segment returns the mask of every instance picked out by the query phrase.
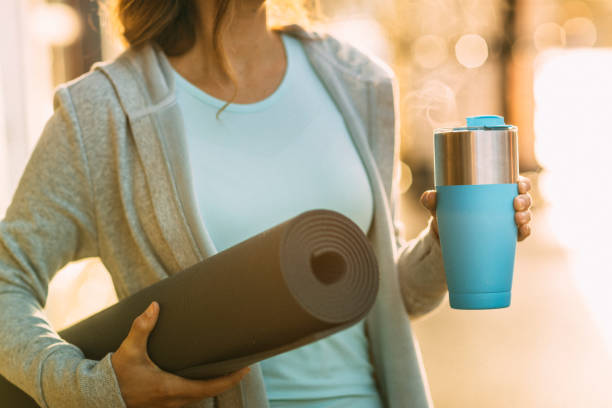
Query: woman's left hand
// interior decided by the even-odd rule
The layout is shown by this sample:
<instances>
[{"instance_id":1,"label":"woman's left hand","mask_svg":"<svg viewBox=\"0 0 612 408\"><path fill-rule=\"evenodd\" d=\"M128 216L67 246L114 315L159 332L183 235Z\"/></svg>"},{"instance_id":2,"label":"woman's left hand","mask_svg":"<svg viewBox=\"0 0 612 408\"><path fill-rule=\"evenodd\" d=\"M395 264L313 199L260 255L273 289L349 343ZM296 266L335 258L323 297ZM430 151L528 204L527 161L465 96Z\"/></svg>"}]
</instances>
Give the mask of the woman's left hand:
<instances>
[{"instance_id":1,"label":"woman's left hand","mask_svg":"<svg viewBox=\"0 0 612 408\"><path fill-rule=\"evenodd\" d=\"M515 219L518 229L517 241L522 241L530 235L531 231L530 223L531 219L531 213L530 208L532 204L532 199L529 193L531 189L531 183L529 178L523 176L519 176L518 185L518 189L519 195L514 198L513 204L515 211ZM436 190L427 190L422 195L420 199L422 205L431 213L432 217L431 226L439 240L438 227L436 215Z\"/></svg>"}]
</instances>

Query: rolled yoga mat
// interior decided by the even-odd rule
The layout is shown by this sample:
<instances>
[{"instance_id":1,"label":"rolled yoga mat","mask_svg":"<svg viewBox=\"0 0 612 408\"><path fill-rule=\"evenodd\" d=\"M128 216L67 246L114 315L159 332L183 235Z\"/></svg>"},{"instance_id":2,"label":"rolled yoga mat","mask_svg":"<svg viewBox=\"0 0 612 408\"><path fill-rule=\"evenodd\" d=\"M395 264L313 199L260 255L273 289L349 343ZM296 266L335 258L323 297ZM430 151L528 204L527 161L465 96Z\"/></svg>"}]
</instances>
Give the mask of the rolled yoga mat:
<instances>
[{"instance_id":1,"label":"rolled yoga mat","mask_svg":"<svg viewBox=\"0 0 612 408\"><path fill-rule=\"evenodd\" d=\"M351 326L364 318L374 303L378 289L379 279L378 267L374 252L367 238L358 226L346 216L331 210L318 209L305 212L140 291L60 332L62 338L80 348L88 359L100 360L109 352L117 350L129 331L133 320L155 299L161 305L157 324L149 338L148 351L152 360L164 370L189 378L201 379L219 376L315 341ZM2 406L21 408L38 407L32 399L4 378L0 376L0 399Z\"/></svg>"}]
</instances>

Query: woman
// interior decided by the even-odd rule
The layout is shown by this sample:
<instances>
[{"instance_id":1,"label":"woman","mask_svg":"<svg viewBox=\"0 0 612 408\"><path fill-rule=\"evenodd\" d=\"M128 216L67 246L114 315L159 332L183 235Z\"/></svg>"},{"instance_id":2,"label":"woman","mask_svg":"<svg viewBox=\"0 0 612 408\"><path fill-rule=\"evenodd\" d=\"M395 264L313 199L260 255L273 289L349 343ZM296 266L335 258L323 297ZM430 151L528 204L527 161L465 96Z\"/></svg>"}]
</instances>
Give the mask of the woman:
<instances>
[{"instance_id":1,"label":"woman","mask_svg":"<svg viewBox=\"0 0 612 408\"><path fill-rule=\"evenodd\" d=\"M302 407L427 407L430 402L407 318L430 312L441 300L446 290L435 219L435 192L424 192L422 202L433 213L428 227L414 240L398 249L391 217L395 203L391 179L397 159L397 101L389 69L345 44L295 26L269 30L263 0L119 0L118 11L130 49L111 63L97 65L90 73L57 89L54 101L55 112L46 125L0 228L0 373L27 392L43 407L212 407ZM85 358L80 350L60 339L41 312L50 278L68 261L98 255L111 274L120 299L305 210L322 207L344 212L362 228L374 246L382 276L376 304L363 322L323 340L218 379L200 381L184 379L162 371L147 356L146 344L161 308L154 302L137 318L120 348L97 362ZM529 235L529 181L522 178L515 204L520 241Z\"/></svg>"}]
</instances>

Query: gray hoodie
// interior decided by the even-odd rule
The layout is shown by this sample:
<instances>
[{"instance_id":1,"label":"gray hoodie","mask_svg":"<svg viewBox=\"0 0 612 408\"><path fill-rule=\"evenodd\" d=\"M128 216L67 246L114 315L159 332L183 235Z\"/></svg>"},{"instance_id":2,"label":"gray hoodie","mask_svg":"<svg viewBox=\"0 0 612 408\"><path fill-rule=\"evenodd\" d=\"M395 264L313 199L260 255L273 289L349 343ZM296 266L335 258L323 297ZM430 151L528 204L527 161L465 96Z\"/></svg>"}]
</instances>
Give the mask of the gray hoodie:
<instances>
[{"instance_id":1,"label":"gray hoodie","mask_svg":"<svg viewBox=\"0 0 612 408\"><path fill-rule=\"evenodd\" d=\"M49 281L66 263L86 257L99 257L109 272L120 300L217 252L197 211L185 143L182 116L176 101L170 65L160 48L150 42L136 49L129 49L113 61L95 65L90 72L56 89L53 112L28 163L5 217L0 223L0 373L30 395L44 408L125 407L109 354L99 361L86 359L80 349L60 339L41 310L46 301ZM287 26L284 31L300 39L310 61L341 112L367 172L374 196L374 217L368 236L377 256L382 279L376 302L366 319L366 329L380 393L389 407L429 407L431 400L409 319L436 308L446 291L440 248L429 227L409 243L400 240L394 222L397 187L393 176L398 162L398 109L397 88L391 70L382 63L333 37L305 31L300 26ZM260 368L257 363L239 385L219 396L194 405L198 407L268 407Z\"/></svg>"}]
</instances>

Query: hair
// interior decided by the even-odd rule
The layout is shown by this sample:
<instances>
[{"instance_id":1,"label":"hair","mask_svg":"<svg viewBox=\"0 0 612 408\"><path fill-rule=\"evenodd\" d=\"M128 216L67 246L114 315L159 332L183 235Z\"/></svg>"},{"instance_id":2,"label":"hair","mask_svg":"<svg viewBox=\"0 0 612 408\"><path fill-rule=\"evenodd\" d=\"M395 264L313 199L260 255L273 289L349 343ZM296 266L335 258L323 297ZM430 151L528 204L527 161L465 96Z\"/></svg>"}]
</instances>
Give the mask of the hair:
<instances>
[{"instance_id":1,"label":"hair","mask_svg":"<svg viewBox=\"0 0 612 408\"><path fill-rule=\"evenodd\" d=\"M167 56L179 56L190 50L196 42L196 32L199 24L196 0L110 0L112 3L113 19L118 27L125 43L132 47L138 47L147 42L151 41L159 45ZM317 14L320 7L319 0L265 0L269 27L277 29L285 25L293 23L309 26L311 19L311 14ZM208 0L215 2L216 10L212 28L213 46L214 52L223 73L234 85L234 94L230 101L219 110L217 117L231 102L237 94L237 81L224 49L222 40L224 29L231 20L234 7L239 0Z\"/></svg>"}]
</instances>

